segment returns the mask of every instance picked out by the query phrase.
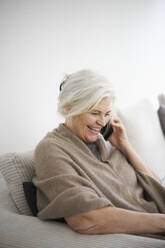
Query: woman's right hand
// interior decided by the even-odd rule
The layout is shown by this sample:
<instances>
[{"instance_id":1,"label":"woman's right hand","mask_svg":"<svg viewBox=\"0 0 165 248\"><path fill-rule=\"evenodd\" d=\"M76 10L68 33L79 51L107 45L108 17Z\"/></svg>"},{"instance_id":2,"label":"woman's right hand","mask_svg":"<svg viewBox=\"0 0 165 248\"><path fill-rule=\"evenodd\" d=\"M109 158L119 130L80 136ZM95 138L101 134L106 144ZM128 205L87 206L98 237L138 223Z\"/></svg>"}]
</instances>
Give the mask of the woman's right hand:
<instances>
[{"instance_id":1,"label":"woman's right hand","mask_svg":"<svg viewBox=\"0 0 165 248\"><path fill-rule=\"evenodd\" d=\"M113 129L113 133L112 134L108 139L111 144L116 147L122 151L129 143L127 135L126 130L121 120L117 117L113 117L111 121L110 122L111 125Z\"/></svg>"}]
</instances>

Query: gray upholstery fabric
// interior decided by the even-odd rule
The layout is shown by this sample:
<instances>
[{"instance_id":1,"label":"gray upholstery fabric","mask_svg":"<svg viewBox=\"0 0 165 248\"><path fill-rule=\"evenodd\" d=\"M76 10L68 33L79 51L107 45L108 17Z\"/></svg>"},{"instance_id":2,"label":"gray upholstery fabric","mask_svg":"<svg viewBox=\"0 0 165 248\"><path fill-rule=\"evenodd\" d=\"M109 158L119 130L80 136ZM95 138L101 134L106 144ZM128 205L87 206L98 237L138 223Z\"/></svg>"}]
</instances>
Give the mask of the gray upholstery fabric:
<instances>
[{"instance_id":1,"label":"gray upholstery fabric","mask_svg":"<svg viewBox=\"0 0 165 248\"><path fill-rule=\"evenodd\" d=\"M162 130L165 136L165 105L160 105L159 109L158 110L158 114L161 126Z\"/></svg>"},{"instance_id":2,"label":"gray upholstery fabric","mask_svg":"<svg viewBox=\"0 0 165 248\"><path fill-rule=\"evenodd\" d=\"M7 183L12 198L21 214L29 215L33 215L26 201L23 189L23 185L22 185L24 181L31 181L33 176L35 172L34 171L33 152L29 151L31 152L21 153L10 153L3 155L0 156L0 170Z\"/></svg>"},{"instance_id":3,"label":"gray upholstery fabric","mask_svg":"<svg viewBox=\"0 0 165 248\"><path fill-rule=\"evenodd\" d=\"M165 94L161 93L163 94L159 94L158 97L159 105L165 105Z\"/></svg>"}]
</instances>

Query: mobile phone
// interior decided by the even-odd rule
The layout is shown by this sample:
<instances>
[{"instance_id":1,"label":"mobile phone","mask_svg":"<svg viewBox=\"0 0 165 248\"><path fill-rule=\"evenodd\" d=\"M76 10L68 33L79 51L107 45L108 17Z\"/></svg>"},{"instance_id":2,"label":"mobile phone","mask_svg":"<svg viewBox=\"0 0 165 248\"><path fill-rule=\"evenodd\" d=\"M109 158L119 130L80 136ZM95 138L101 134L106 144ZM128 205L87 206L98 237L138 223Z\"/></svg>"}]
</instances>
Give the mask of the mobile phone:
<instances>
[{"instance_id":1,"label":"mobile phone","mask_svg":"<svg viewBox=\"0 0 165 248\"><path fill-rule=\"evenodd\" d=\"M113 132L113 129L111 125L110 124L109 122L108 124L104 126L101 130L101 134L102 134L105 140L106 140L110 137Z\"/></svg>"}]
</instances>

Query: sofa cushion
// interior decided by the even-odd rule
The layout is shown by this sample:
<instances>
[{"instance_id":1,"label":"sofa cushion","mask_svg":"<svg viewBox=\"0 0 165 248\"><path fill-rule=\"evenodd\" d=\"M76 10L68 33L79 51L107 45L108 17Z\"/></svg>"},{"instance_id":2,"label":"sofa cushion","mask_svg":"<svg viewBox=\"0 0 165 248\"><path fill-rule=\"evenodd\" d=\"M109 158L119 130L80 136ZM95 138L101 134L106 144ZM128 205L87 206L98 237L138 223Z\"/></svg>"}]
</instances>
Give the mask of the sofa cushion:
<instances>
[{"instance_id":1,"label":"sofa cushion","mask_svg":"<svg viewBox=\"0 0 165 248\"><path fill-rule=\"evenodd\" d=\"M160 105L159 109L158 110L158 114L161 126L162 130L165 136L165 105Z\"/></svg>"},{"instance_id":2,"label":"sofa cushion","mask_svg":"<svg viewBox=\"0 0 165 248\"><path fill-rule=\"evenodd\" d=\"M25 195L25 197L27 201L28 205L32 212L34 216L37 216L38 211L37 207L36 194L37 194L35 185L30 181L31 182L23 182L23 187Z\"/></svg>"},{"instance_id":3,"label":"sofa cushion","mask_svg":"<svg viewBox=\"0 0 165 248\"><path fill-rule=\"evenodd\" d=\"M25 198L25 196L23 188L23 182L27 181L31 181L33 176L34 176L35 172L34 168L33 153L31 150L30 152L22 153L10 153L0 156L0 169L3 176L6 181L12 198L16 206L21 214L28 215L33 215L29 207Z\"/></svg>"},{"instance_id":4,"label":"sofa cushion","mask_svg":"<svg viewBox=\"0 0 165 248\"><path fill-rule=\"evenodd\" d=\"M1 173L0 171L0 207L1 209L5 208L4 209L13 213L19 213L19 212L15 204L11 198L9 190L7 186L6 180L4 178Z\"/></svg>"},{"instance_id":5,"label":"sofa cushion","mask_svg":"<svg viewBox=\"0 0 165 248\"><path fill-rule=\"evenodd\" d=\"M134 148L137 152L151 169L162 179L165 175L165 140L161 128L157 112L154 107L149 100L143 100L133 106L128 107L125 109L119 109L118 114L126 128L129 139Z\"/></svg>"},{"instance_id":6,"label":"sofa cushion","mask_svg":"<svg viewBox=\"0 0 165 248\"><path fill-rule=\"evenodd\" d=\"M161 93L163 94L159 94L158 97L159 105L165 105L165 94Z\"/></svg>"}]
</instances>

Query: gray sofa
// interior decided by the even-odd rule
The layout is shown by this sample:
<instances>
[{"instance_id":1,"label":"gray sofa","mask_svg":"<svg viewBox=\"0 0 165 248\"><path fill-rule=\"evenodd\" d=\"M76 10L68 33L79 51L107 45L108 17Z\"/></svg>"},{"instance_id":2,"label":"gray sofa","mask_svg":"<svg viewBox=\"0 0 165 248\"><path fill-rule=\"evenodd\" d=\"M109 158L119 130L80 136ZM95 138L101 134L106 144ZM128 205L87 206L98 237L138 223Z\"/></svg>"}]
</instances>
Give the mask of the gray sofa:
<instances>
[{"instance_id":1,"label":"gray sofa","mask_svg":"<svg viewBox=\"0 0 165 248\"><path fill-rule=\"evenodd\" d=\"M53 221L42 221L35 217L33 215L26 201L22 184L26 181L30 181L35 173L34 168L33 151L22 153L11 153L0 155L0 241L0 248L73 248L92 248L136 248L165 247L165 240L142 236L121 234L95 235L83 235L73 231L64 223ZM138 152L143 158L162 179L162 183L165 176L165 141L157 112L151 103L145 100L136 105L118 112L119 115L126 127L130 140ZM157 152L154 150L157 146ZM154 134L151 138L151 133Z\"/></svg>"}]
</instances>

